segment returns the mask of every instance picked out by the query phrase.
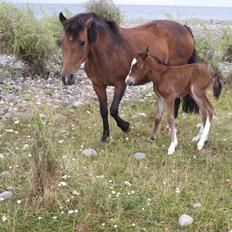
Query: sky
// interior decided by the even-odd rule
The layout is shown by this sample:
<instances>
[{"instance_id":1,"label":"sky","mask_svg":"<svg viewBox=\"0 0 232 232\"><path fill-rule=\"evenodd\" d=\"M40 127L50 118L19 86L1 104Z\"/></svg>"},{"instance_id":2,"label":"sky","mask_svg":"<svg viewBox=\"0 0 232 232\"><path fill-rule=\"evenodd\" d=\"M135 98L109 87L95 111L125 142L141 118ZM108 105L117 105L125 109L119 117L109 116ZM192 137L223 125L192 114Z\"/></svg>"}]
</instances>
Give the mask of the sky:
<instances>
[{"instance_id":1,"label":"sky","mask_svg":"<svg viewBox=\"0 0 232 232\"><path fill-rule=\"evenodd\" d=\"M206 0L138 0L140 1L132 0L114 0L115 5L116 4L133 4L152 5L169 5L196 6L203 6L222 7L232 7L232 0ZM83 0L49 0L51 1L43 0L11 0L14 2L18 2L37 3L61 3L65 4L70 3L75 4L86 2Z\"/></svg>"}]
</instances>

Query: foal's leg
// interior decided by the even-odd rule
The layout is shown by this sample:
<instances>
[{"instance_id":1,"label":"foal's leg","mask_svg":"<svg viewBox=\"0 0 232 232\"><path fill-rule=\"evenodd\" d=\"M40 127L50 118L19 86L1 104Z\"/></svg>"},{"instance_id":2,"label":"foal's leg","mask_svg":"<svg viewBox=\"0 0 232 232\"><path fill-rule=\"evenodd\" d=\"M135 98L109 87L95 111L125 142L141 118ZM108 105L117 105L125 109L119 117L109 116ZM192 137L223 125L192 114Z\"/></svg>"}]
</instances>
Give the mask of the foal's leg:
<instances>
[{"instance_id":1,"label":"foal's leg","mask_svg":"<svg viewBox=\"0 0 232 232\"><path fill-rule=\"evenodd\" d=\"M198 142L200 139L202 135L204 127L203 123L202 122L199 126L197 125L198 128L200 128L198 133L197 136L193 137L192 142Z\"/></svg>"},{"instance_id":2,"label":"foal's leg","mask_svg":"<svg viewBox=\"0 0 232 232\"><path fill-rule=\"evenodd\" d=\"M177 127L178 123L178 113L180 105L180 98L177 98L175 99L174 110L175 124ZM170 132L170 128L168 124L166 127L167 132L169 133Z\"/></svg>"},{"instance_id":3,"label":"foal's leg","mask_svg":"<svg viewBox=\"0 0 232 232\"><path fill-rule=\"evenodd\" d=\"M174 108L174 103L175 99L173 98L167 100L167 106L168 118L168 122L171 129L171 143L168 150L168 155L170 155L174 153L175 151L175 149L178 143L176 133L175 125Z\"/></svg>"},{"instance_id":4,"label":"foal's leg","mask_svg":"<svg viewBox=\"0 0 232 232\"><path fill-rule=\"evenodd\" d=\"M119 105L122 98L125 92L126 88L126 84L124 82L117 86L115 86L115 88L114 95L112 103L110 110L110 113L111 115L115 120L119 128L120 127L124 132L128 132L130 124L119 117L118 112Z\"/></svg>"},{"instance_id":5,"label":"foal's leg","mask_svg":"<svg viewBox=\"0 0 232 232\"><path fill-rule=\"evenodd\" d=\"M202 135L197 145L199 151L200 150L204 147L205 140L206 141L208 140L208 136L211 124L211 122L213 115L213 107L208 99L206 95L205 94L202 98L202 102L203 106L206 110L207 114L207 116L205 124Z\"/></svg>"},{"instance_id":6,"label":"foal's leg","mask_svg":"<svg viewBox=\"0 0 232 232\"><path fill-rule=\"evenodd\" d=\"M162 116L165 109L166 103L164 98L160 97L159 99L157 108L155 116L155 125L151 136L151 140L154 140L155 137L158 136L160 129Z\"/></svg>"},{"instance_id":7,"label":"foal's leg","mask_svg":"<svg viewBox=\"0 0 232 232\"><path fill-rule=\"evenodd\" d=\"M93 87L98 97L99 101L100 109L100 113L102 118L103 124L103 132L101 140L101 142L105 142L107 138L108 138L110 133L108 119L108 106L107 101L106 86L101 85L97 85L93 84Z\"/></svg>"}]
</instances>

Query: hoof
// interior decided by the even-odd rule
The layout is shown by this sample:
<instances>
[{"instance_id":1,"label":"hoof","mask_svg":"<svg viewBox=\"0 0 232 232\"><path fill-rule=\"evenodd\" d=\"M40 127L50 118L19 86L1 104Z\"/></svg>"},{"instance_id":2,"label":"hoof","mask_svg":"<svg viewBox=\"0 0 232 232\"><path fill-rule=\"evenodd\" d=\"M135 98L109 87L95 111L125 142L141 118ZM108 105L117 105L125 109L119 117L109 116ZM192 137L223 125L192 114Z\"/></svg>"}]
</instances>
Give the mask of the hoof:
<instances>
[{"instance_id":1,"label":"hoof","mask_svg":"<svg viewBox=\"0 0 232 232\"><path fill-rule=\"evenodd\" d=\"M107 140L109 137L109 133L105 134L103 134L101 140L102 144L103 143L107 142Z\"/></svg>"},{"instance_id":2,"label":"hoof","mask_svg":"<svg viewBox=\"0 0 232 232\"><path fill-rule=\"evenodd\" d=\"M170 155L174 154L175 150L176 149L168 149L168 155Z\"/></svg>"},{"instance_id":3,"label":"hoof","mask_svg":"<svg viewBox=\"0 0 232 232\"><path fill-rule=\"evenodd\" d=\"M204 145L205 144L199 143L197 145L197 149L200 151L203 149Z\"/></svg>"},{"instance_id":4,"label":"hoof","mask_svg":"<svg viewBox=\"0 0 232 232\"><path fill-rule=\"evenodd\" d=\"M149 142L153 143L157 138L157 136L153 135L151 135L148 139Z\"/></svg>"},{"instance_id":5,"label":"hoof","mask_svg":"<svg viewBox=\"0 0 232 232\"><path fill-rule=\"evenodd\" d=\"M129 122L125 122L125 124L121 127L122 131L126 133L130 132L130 123Z\"/></svg>"}]
</instances>

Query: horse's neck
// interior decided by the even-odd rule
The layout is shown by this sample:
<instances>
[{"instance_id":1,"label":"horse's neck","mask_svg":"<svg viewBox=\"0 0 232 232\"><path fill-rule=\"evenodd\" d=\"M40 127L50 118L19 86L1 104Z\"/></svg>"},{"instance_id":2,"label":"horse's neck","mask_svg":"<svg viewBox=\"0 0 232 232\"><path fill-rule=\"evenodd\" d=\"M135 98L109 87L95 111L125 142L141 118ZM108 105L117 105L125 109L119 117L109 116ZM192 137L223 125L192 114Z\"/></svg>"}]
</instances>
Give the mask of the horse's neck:
<instances>
[{"instance_id":1,"label":"horse's neck","mask_svg":"<svg viewBox=\"0 0 232 232\"><path fill-rule=\"evenodd\" d=\"M91 45L88 59L93 65L102 66L106 66L112 64L116 64L118 63L120 59L119 58L130 54L129 50L130 51L128 43L122 38L112 38L112 36L111 35L106 33L107 34L102 34L98 35L98 37L95 43L96 44Z\"/></svg>"}]
</instances>

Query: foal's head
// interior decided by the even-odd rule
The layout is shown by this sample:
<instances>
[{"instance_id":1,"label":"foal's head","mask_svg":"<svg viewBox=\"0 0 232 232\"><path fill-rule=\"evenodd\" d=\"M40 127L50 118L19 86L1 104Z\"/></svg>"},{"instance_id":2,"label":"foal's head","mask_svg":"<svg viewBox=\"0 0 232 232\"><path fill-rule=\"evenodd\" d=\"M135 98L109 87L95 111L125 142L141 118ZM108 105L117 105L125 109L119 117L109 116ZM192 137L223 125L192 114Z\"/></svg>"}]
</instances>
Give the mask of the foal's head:
<instances>
[{"instance_id":1,"label":"foal's head","mask_svg":"<svg viewBox=\"0 0 232 232\"><path fill-rule=\"evenodd\" d=\"M130 86L135 85L141 80L145 77L145 76L150 70L150 69L146 61L146 60L149 56L149 51L148 46L144 51L139 53L133 60L131 64L131 68L129 73L126 79L126 84Z\"/></svg>"},{"instance_id":2,"label":"foal's head","mask_svg":"<svg viewBox=\"0 0 232 232\"><path fill-rule=\"evenodd\" d=\"M63 67L61 72L62 80L65 85L70 83L74 77L74 73L78 70L82 62L83 62L87 59L89 52L89 45L93 36L93 35L88 32L92 29L93 25L93 15L89 13L83 14L78 15L68 19L61 13L60 13L59 17L64 29L64 33L63 34L60 41L62 50L63 58Z\"/></svg>"},{"instance_id":3,"label":"foal's head","mask_svg":"<svg viewBox=\"0 0 232 232\"><path fill-rule=\"evenodd\" d=\"M147 46L146 49L135 57L132 62L130 71L126 79L126 84L131 86L133 85L137 85L147 74L151 72L156 73L160 71L160 69L163 65L165 66L167 65L163 62L157 57L150 54L149 49Z\"/></svg>"}]
</instances>

